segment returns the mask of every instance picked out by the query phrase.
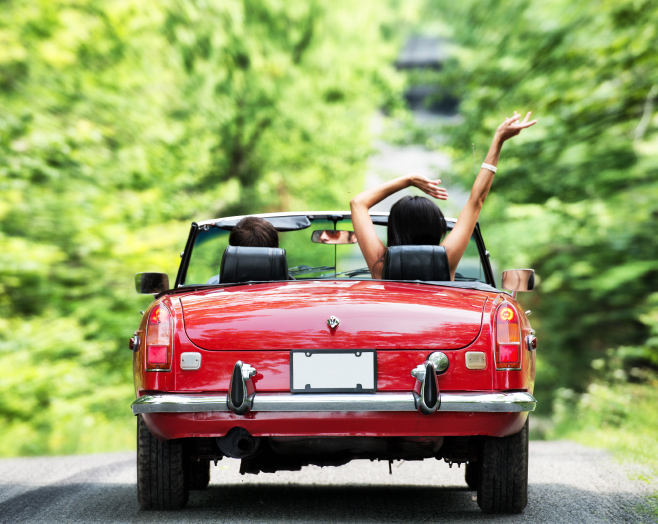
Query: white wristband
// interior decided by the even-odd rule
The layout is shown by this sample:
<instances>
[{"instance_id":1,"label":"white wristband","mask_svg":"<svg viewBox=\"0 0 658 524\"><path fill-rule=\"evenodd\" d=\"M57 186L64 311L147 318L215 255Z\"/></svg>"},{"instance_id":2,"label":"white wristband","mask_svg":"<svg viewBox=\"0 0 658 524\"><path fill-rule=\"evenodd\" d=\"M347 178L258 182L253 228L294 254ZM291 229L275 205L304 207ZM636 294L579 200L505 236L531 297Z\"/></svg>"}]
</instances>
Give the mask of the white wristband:
<instances>
[{"instance_id":1,"label":"white wristband","mask_svg":"<svg viewBox=\"0 0 658 524\"><path fill-rule=\"evenodd\" d=\"M485 169L492 171L495 174L497 171L497 167L490 164L484 163L483 162L481 166L484 170Z\"/></svg>"}]
</instances>

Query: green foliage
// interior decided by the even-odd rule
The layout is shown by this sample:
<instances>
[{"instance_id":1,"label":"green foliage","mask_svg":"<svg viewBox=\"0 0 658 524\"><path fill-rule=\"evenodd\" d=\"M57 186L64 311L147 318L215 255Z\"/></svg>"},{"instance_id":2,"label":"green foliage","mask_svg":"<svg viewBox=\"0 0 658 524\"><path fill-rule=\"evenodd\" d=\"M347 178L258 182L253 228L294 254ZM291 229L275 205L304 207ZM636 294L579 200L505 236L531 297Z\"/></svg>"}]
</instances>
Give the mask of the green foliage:
<instances>
[{"instance_id":1,"label":"green foliage","mask_svg":"<svg viewBox=\"0 0 658 524\"><path fill-rule=\"evenodd\" d=\"M656 316L650 296L658 287L658 119L653 105L658 94L658 7L655 2L631 0L588 2L524 0L466 0L462 2L441 1L428 3L428 17L445 21L437 31L455 44L453 57L433 79L442 91L461 97L460 113L464 122L449 128L448 146L454 158L453 175L468 187L472 179L472 142L481 160L497 125L514 111L531 111L540 123L505 145L494 185L481 220L492 256L506 267L534 267L541 281L536 293L520 299L531 309L539 340L537 390L541 410L550 409L552 392L561 387L583 392L592 377L589 361L606 357L605 349L621 346L643 347L626 353L626 368L657 365L658 351L655 332L648 342L649 328L640 320Z\"/></svg>"},{"instance_id":2,"label":"green foliage","mask_svg":"<svg viewBox=\"0 0 658 524\"><path fill-rule=\"evenodd\" d=\"M553 425L544 436L550 438L570 438L586 444L610 449L624 459L648 467L649 471L643 474L646 482L654 482L658 477L658 443L654 437L658 432L658 414L655 408L658 403L658 374L638 368L631 368L630 374L625 370L624 357L620 352L609 351L606 359L602 358L592 361L592 368L596 378L581 395L567 388L560 388L555 395Z\"/></svg>"},{"instance_id":3,"label":"green foliage","mask_svg":"<svg viewBox=\"0 0 658 524\"><path fill-rule=\"evenodd\" d=\"M115 449L132 445L134 427L129 407L132 396L130 354L126 345L148 300L133 292L132 275L138 271L164 271L173 276L191 221L242 212L344 207L353 193L361 188L364 165L370 146L368 128L372 110L394 100L400 84L389 66L397 46L389 31L391 10L380 2L236 0L217 2L158 0L11 0L3 3L0 25L0 385L0 455L35 454Z\"/></svg>"}]
</instances>

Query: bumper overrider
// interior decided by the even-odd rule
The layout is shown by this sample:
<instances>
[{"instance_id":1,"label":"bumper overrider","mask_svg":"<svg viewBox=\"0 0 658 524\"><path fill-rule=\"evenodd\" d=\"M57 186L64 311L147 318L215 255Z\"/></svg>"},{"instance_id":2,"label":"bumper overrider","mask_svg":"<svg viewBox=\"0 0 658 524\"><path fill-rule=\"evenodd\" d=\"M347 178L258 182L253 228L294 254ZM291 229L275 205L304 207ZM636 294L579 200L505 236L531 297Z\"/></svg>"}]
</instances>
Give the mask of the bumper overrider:
<instances>
[{"instance_id":1,"label":"bumper overrider","mask_svg":"<svg viewBox=\"0 0 658 524\"><path fill-rule=\"evenodd\" d=\"M228 394L214 393L195 394L167 393L144 395L132 403L133 414L174 413L231 412L239 415L254 412L411 412L420 411L427 415L437 412L477 412L506 413L535 411L536 399L528 392L440 392L434 364L428 361L417 367L412 374L417 380L415 391L403 392L354 393L255 393L251 379L256 374L253 368L238 361L234 367Z\"/></svg>"}]
</instances>

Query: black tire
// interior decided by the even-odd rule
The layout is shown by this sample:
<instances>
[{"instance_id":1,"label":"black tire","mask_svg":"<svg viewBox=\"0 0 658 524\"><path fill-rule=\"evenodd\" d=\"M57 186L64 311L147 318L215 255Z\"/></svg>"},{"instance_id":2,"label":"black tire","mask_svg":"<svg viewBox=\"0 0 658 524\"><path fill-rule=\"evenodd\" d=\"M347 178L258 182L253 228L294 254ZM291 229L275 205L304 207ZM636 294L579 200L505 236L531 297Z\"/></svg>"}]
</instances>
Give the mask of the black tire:
<instances>
[{"instance_id":1,"label":"black tire","mask_svg":"<svg viewBox=\"0 0 658 524\"><path fill-rule=\"evenodd\" d=\"M485 437L482 449L479 458L479 480L477 488L477 501L479 506L484 513L521 513L527 505L528 465L528 420L522 430L517 434L505 437Z\"/></svg>"},{"instance_id":2,"label":"black tire","mask_svg":"<svg viewBox=\"0 0 658 524\"><path fill-rule=\"evenodd\" d=\"M137 483L138 499L142 508L146 510L173 510L182 508L188 500L189 490L185 475L183 446L180 440L172 440L158 441L149 431L141 415L137 419Z\"/></svg>"},{"instance_id":3,"label":"black tire","mask_svg":"<svg viewBox=\"0 0 658 524\"><path fill-rule=\"evenodd\" d=\"M471 490L476 491L478 486L479 478L479 462L472 462L465 465L465 480L468 486Z\"/></svg>"},{"instance_id":4,"label":"black tire","mask_svg":"<svg viewBox=\"0 0 658 524\"><path fill-rule=\"evenodd\" d=\"M188 463L189 467L189 484L190 490L203 490L208 486L210 479L210 461L206 460L202 460L198 462L190 460Z\"/></svg>"}]
</instances>

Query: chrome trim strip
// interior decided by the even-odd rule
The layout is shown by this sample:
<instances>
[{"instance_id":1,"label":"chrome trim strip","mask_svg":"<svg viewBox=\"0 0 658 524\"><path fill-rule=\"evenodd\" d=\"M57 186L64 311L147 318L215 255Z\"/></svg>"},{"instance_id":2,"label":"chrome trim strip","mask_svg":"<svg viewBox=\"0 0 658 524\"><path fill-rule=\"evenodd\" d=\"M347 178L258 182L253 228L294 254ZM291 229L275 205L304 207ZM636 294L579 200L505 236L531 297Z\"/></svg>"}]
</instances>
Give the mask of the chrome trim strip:
<instances>
[{"instance_id":1,"label":"chrome trim strip","mask_svg":"<svg viewBox=\"0 0 658 524\"><path fill-rule=\"evenodd\" d=\"M417 411L417 401L413 392L396 393L347 394L259 393L254 395L252 411L257 412L366 412L391 411ZM537 402L531 394L523 392L501 393L463 393L441 392L441 403L438 412L517 412L534 411ZM132 410L135 415L142 413L185 413L208 412L229 412L226 394L158 394L142 396L132 404Z\"/></svg>"},{"instance_id":2,"label":"chrome trim strip","mask_svg":"<svg viewBox=\"0 0 658 524\"><path fill-rule=\"evenodd\" d=\"M144 395L133 402L132 407L133 414L146 413L179 413L202 412L228 412L227 395L164 394L158 394L156 395Z\"/></svg>"},{"instance_id":3,"label":"chrome trim strip","mask_svg":"<svg viewBox=\"0 0 658 524\"><path fill-rule=\"evenodd\" d=\"M523 392L501 393L472 393L441 393L441 405L439 411L452 412L517 412L534 411L536 406L537 401L531 394Z\"/></svg>"},{"instance_id":4,"label":"chrome trim strip","mask_svg":"<svg viewBox=\"0 0 658 524\"><path fill-rule=\"evenodd\" d=\"M303 394L271 393L255 394L253 411L282 412L325 412L340 411L361 412L384 411L417 411L413 393L355 393Z\"/></svg>"}]
</instances>

